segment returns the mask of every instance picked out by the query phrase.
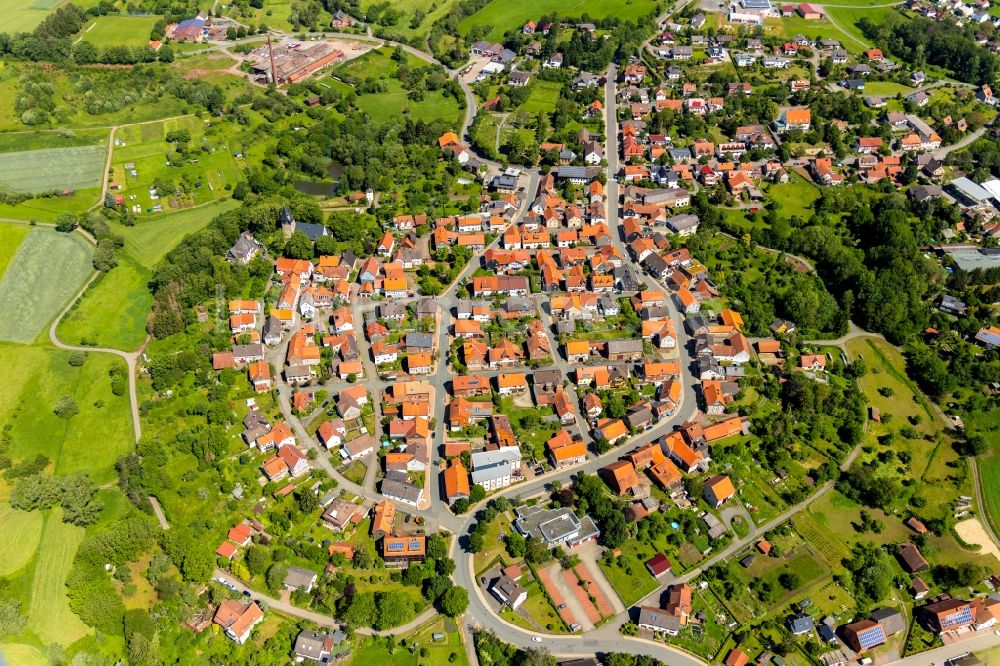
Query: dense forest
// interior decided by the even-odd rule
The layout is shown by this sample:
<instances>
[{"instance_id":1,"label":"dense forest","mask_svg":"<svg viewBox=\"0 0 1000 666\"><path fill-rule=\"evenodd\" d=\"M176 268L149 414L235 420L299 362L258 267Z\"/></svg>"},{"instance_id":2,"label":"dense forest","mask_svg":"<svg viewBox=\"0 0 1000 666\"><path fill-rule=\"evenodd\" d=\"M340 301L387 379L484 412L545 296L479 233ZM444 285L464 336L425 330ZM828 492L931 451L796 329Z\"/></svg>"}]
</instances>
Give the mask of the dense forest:
<instances>
[{"instance_id":1,"label":"dense forest","mask_svg":"<svg viewBox=\"0 0 1000 666\"><path fill-rule=\"evenodd\" d=\"M952 71L955 78L961 81L978 85L993 84L997 71L998 59L987 49L976 44L974 34L977 25L970 23L966 30L948 21L932 21L922 17L906 20L889 14L883 21L876 22L866 17L859 19L858 25L867 38L878 44L891 55L917 69L926 65L933 65Z\"/></svg>"},{"instance_id":2,"label":"dense forest","mask_svg":"<svg viewBox=\"0 0 1000 666\"><path fill-rule=\"evenodd\" d=\"M920 251L921 244L929 241L936 230L945 227L954 210L941 206L927 206L908 202L904 196L893 191L865 192L847 188L835 190L826 188L814 206L815 212L807 221L795 216L787 217L772 203L748 235L764 246L810 258L830 293L835 295L844 316L866 329L881 333L898 344L927 326L930 310L928 300L938 273L933 263ZM729 229L719 211L707 206L698 209L704 223ZM745 233L744 229L735 227L730 230L737 235Z\"/></svg>"}]
</instances>

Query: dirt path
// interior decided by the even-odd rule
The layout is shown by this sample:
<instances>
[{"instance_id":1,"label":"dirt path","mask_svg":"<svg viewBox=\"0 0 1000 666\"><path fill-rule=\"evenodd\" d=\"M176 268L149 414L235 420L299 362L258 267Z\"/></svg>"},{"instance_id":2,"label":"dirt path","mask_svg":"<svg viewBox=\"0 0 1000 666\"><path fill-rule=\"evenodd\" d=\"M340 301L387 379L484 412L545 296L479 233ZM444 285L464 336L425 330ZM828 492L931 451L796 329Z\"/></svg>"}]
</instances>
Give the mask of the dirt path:
<instances>
[{"instance_id":1,"label":"dirt path","mask_svg":"<svg viewBox=\"0 0 1000 666\"><path fill-rule=\"evenodd\" d=\"M149 500L155 515L160 525L163 530L169 530L170 527L161 506L156 497L150 495Z\"/></svg>"},{"instance_id":2,"label":"dirt path","mask_svg":"<svg viewBox=\"0 0 1000 666\"><path fill-rule=\"evenodd\" d=\"M1000 550L987 533L983 525L978 518L971 518L955 524L954 528L956 532L965 542L981 546L981 553L988 554L992 554L1000 560Z\"/></svg>"},{"instance_id":3,"label":"dirt path","mask_svg":"<svg viewBox=\"0 0 1000 666\"><path fill-rule=\"evenodd\" d=\"M139 443L142 433L136 391L136 383L137 361L150 339L148 335L138 350L130 352L109 348L68 345L59 340L56 331L61 320L80 299L100 273L96 271L52 322L49 329L49 338L53 345L63 350L113 354L122 358L127 363L129 382L129 395L135 441Z\"/></svg>"}]
</instances>

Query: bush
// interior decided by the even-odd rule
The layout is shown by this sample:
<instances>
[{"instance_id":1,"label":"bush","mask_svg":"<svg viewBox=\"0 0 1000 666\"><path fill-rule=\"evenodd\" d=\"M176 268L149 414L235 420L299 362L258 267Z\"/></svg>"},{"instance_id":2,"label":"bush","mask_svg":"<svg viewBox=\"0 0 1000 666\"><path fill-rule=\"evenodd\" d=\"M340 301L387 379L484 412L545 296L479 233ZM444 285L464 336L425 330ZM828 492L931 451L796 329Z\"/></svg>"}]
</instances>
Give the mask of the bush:
<instances>
[{"instance_id":1,"label":"bush","mask_svg":"<svg viewBox=\"0 0 1000 666\"><path fill-rule=\"evenodd\" d=\"M61 418L68 420L79 413L79 408L75 399L70 396L62 396L56 404L53 409L54 414Z\"/></svg>"}]
</instances>

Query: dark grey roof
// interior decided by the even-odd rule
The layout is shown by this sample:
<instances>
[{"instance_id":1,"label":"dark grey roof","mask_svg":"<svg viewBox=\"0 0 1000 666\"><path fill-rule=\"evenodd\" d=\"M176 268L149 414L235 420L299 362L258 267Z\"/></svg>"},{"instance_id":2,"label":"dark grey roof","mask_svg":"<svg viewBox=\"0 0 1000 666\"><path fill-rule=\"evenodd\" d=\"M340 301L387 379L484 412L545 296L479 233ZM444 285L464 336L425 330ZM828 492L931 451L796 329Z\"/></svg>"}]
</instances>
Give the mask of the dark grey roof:
<instances>
[{"instance_id":1,"label":"dark grey roof","mask_svg":"<svg viewBox=\"0 0 1000 666\"><path fill-rule=\"evenodd\" d=\"M329 231L325 225L319 224L296 222L295 225L295 231L304 233L311 241L316 241L318 238L329 235Z\"/></svg>"},{"instance_id":2,"label":"dark grey roof","mask_svg":"<svg viewBox=\"0 0 1000 666\"><path fill-rule=\"evenodd\" d=\"M796 615L789 618L788 623L790 630L795 634L800 634L805 633L813 629L815 625L812 617L805 615Z\"/></svg>"},{"instance_id":3,"label":"dark grey roof","mask_svg":"<svg viewBox=\"0 0 1000 666\"><path fill-rule=\"evenodd\" d=\"M317 574L310 570L295 566L290 566L284 579L284 585L288 587L301 588L308 587L315 581Z\"/></svg>"},{"instance_id":4,"label":"dark grey roof","mask_svg":"<svg viewBox=\"0 0 1000 666\"><path fill-rule=\"evenodd\" d=\"M429 348L433 347L433 338L431 334L414 332L406 334L405 339L405 343L406 347Z\"/></svg>"}]
</instances>

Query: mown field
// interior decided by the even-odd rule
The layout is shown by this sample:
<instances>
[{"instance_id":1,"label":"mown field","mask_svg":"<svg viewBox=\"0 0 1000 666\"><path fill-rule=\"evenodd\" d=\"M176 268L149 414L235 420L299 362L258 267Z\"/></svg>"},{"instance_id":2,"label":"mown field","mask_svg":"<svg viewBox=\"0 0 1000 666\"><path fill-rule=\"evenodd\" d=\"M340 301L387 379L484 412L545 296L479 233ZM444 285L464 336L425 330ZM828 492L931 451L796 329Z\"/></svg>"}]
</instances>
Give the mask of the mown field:
<instances>
[{"instance_id":1,"label":"mown field","mask_svg":"<svg viewBox=\"0 0 1000 666\"><path fill-rule=\"evenodd\" d=\"M0 503L0 523L3 527L4 539L0 540L0 576L7 576L17 571L29 561L34 553L41 538L44 523L42 514L38 512L28 512L17 510Z\"/></svg>"},{"instance_id":2,"label":"mown field","mask_svg":"<svg viewBox=\"0 0 1000 666\"><path fill-rule=\"evenodd\" d=\"M83 146L0 153L0 183L18 191L29 192L38 192L46 190L71 188L75 189L99 187L106 157L106 146L102 145Z\"/></svg>"},{"instance_id":3,"label":"mown field","mask_svg":"<svg viewBox=\"0 0 1000 666\"><path fill-rule=\"evenodd\" d=\"M543 15L557 14L561 17L581 17L585 14L594 19L604 18L614 16L631 21L656 11L657 5L653 0L572 0L568 1L552 0L493 0L487 6L460 22L459 31L466 36L475 26L488 25L493 27L485 39L495 40L500 39L508 30L522 25L529 20L536 20Z\"/></svg>"},{"instance_id":4,"label":"mown field","mask_svg":"<svg viewBox=\"0 0 1000 666\"><path fill-rule=\"evenodd\" d=\"M29 630L34 632L43 642L67 645L92 632L69 607L65 591L65 582L78 547L83 538L85 529L63 523L61 519L61 509L54 509L45 517L45 527L37 551L27 612Z\"/></svg>"},{"instance_id":5,"label":"mown field","mask_svg":"<svg viewBox=\"0 0 1000 666\"><path fill-rule=\"evenodd\" d=\"M145 326L152 304L152 296L146 285L151 273L128 258L123 258L115 269L100 277L88 290L70 312L66 314L60 322L57 331L60 340L68 344L83 345L88 344L130 351L138 348L145 337Z\"/></svg>"},{"instance_id":6,"label":"mown field","mask_svg":"<svg viewBox=\"0 0 1000 666\"><path fill-rule=\"evenodd\" d=\"M117 231L125 238L125 251L141 267L151 269L174 247L186 236L205 227L214 217L228 210L238 207L239 203L232 199L223 199L208 205L180 212L148 218L132 227L116 227Z\"/></svg>"},{"instance_id":7,"label":"mown field","mask_svg":"<svg viewBox=\"0 0 1000 666\"><path fill-rule=\"evenodd\" d=\"M92 270L91 260L93 248L80 236L60 233L48 228L34 227L24 239L10 263L0 283L0 311L5 314L0 320L0 340L27 343L33 341L43 329L78 290Z\"/></svg>"},{"instance_id":8,"label":"mown field","mask_svg":"<svg viewBox=\"0 0 1000 666\"><path fill-rule=\"evenodd\" d=\"M133 47L146 45L149 41L151 30L160 17L154 16L102 16L97 18L93 24L85 29L83 39L99 48L105 48L109 46L124 46Z\"/></svg>"},{"instance_id":9,"label":"mown field","mask_svg":"<svg viewBox=\"0 0 1000 666\"><path fill-rule=\"evenodd\" d=\"M0 15L2 19L0 23L0 30L11 33L31 31L50 13L62 4L66 0L0 0Z\"/></svg>"}]
</instances>

